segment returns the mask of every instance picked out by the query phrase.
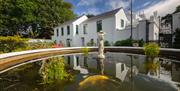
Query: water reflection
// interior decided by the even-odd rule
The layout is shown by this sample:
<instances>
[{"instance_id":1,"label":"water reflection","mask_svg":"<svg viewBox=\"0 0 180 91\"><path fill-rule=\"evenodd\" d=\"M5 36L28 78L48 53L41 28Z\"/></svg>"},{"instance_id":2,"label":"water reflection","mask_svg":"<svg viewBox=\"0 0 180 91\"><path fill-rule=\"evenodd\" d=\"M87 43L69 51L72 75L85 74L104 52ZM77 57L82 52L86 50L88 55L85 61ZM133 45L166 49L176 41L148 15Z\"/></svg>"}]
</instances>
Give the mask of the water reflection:
<instances>
[{"instance_id":1,"label":"water reflection","mask_svg":"<svg viewBox=\"0 0 180 91\"><path fill-rule=\"evenodd\" d=\"M82 91L77 89L80 85L79 85L81 82L81 86L84 87L83 83L91 84L96 83L95 87L92 89L96 89L97 86L101 88L97 90L100 91L178 91L179 88L178 85L180 81L180 63L179 63L174 60L162 58L158 58L155 60L148 60L147 56L142 55L138 55L121 53L113 53L107 52L106 55L105 53L106 57L104 60L99 60L97 57L97 53L90 53L90 54L86 56L82 55L76 55L64 56L65 60L65 64L70 71L68 72L73 73L75 69L76 70L74 74L75 74L75 82L72 84L66 84L64 91ZM8 88L10 86L14 84L16 84L12 89L11 87L12 91L16 88L21 88L23 87L27 89L23 90L17 90L20 91L24 91L28 89L32 91L35 89L40 88L39 91L44 91L44 87L39 86L39 84L34 80L37 76L38 72L43 61L41 62L36 62L29 65L29 68L27 64L23 67L28 67L28 69L26 68L21 69L23 70L17 71L19 70L14 70L15 75L10 76L13 72L13 70L11 70L4 75L0 75L0 91L4 91L4 88ZM22 81L18 81L18 85L16 81L16 77L20 77L21 78L25 81L32 82L31 84L26 84L26 83ZM12 82L2 80L1 78L5 78L7 76L12 78ZM55 89L61 88L63 87L58 85L54 87L51 87ZM100 83L102 84L101 87L100 87ZM53 90L56 91L60 91L58 90ZM29 79L29 78L33 78L33 79ZM89 90L84 90L87 91Z\"/></svg>"},{"instance_id":2,"label":"water reflection","mask_svg":"<svg viewBox=\"0 0 180 91\"><path fill-rule=\"evenodd\" d=\"M104 75L104 59L102 58L98 58L97 61L97 68L100 72L101 75Z\"/></svg>"},{"instance_id":3,"label":"water reflection","mask_svg":"<svg viewBox=\"0 0 180 91\"><path fill-rule=\"evenodd\" d=\"M162 59L157 58L154 60L148 60L147 56L139 55L129 55L121 53L122 54L116 53L106 53L106 57L104 60L100 60L97 58L97 54L90 54L86 57L84 57L80 55L74 55L70 56L71 60L71 62L70 66L74 68L75 70L79 70L82 74L84 74L82 70L86 70L85 74L89 75L96 74L102 74L114 77L120 81L123 85L119 88L126 90L127 91L127 86L129 90L130 91L154 91L151 89L158 90L156 89L163 91L177 91L178 82L180 81L180 68L179 63L172 62L172 60ZM77 61L77 56L79 57L79 61ZM136 89L138 88L143 88L142 90ZM77 66L77 62L79 62L79 66ZM141 87L143 86L149 86L147 87ZM168 63L165 62L168 61ZM78 67L79 69L76 68Z\"/></svg>"}]
</instances>

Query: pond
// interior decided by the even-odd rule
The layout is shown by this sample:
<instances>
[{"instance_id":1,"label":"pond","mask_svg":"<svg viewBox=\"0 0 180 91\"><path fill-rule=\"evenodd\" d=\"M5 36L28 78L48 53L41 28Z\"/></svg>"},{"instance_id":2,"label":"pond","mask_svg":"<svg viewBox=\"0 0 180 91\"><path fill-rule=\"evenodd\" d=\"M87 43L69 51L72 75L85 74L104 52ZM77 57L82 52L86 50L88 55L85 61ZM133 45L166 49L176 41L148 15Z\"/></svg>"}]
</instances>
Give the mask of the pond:
<instances>
[{"instance_id":1,"label":"pond","mask_svg":"<svg viewBox=\"0 0 180 91\"><path fill-rule=\"evenodd\" d=\"M98 59L96 54L98 53L94 52L87 55L80 54L64 55L55 56L63 58L66 72L71 75L66 78L60 82L56 82L52 84L45 84L41 82L42 77L39 75L43 65L46 60L38 61L26 64L0 74L0 91L176 91L180 90L180 61L164 58L163 57L157 58L154 61L148 60L146 56L142 55L122 53L106 52L105 55L105 59Z\"/></svg>"}]
</instances>

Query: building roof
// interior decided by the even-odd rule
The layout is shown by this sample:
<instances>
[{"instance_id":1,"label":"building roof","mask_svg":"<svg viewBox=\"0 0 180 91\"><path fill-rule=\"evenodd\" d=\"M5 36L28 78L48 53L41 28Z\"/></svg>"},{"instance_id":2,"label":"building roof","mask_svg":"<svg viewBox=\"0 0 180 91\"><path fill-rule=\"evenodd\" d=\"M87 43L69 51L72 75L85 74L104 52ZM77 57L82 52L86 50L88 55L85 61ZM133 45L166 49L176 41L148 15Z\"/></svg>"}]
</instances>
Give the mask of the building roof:
<instances>
[{"instance_id":1,"label":"building roof","mask_svg":"<svg viewBox=\"0 0 180 91\"><path fill-rule=\"evenodd\" d=\"M89 21L99 19L97 18L102 18L114 15L121 9L122 9L122 7L120 8L114 9L114 10L103 13L92 17L87 19L86 21ZM84 14L76 18L65 22L61 24L60 25L63 25L71 23L77 20L83 16L84 16ZM84 22L85 22L85 21L84 20ZM59 25L58 25L58 26L59 26Z\"/></svg>"},{"instance_id":2,"label":"building roof","mask_svg":"<svg viewBox=\"0 0 180 91\"><path fill-rule=\"evenodd\" d=\"M122 7L120 8L114 9L114 10L103 13L95 16L88 19L87 21L95 20L99 18L102 18L114 15L115 14L120 10L122 9Z\"/></svg>"},{"instance_id":3,"label":"building roof","mask_svg":"<svg viewBox=\"0 0 180 91\"><path fill-rule=\"evenodd\" d=\"M58 25L58 26L68 24L73 22L77 20L83 16L84 16L84 14L80 16L75 18L75 19L70 20Z\"/></svg>"}]
</instances>

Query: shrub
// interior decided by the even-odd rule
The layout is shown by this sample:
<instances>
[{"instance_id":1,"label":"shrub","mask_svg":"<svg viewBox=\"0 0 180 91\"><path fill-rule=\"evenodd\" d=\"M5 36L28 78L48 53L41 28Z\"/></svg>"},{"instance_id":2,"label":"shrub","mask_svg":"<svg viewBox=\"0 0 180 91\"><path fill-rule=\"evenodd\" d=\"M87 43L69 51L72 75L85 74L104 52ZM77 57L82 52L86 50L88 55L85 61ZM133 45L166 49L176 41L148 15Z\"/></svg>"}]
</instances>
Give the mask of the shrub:
<instances>
[{"instance_id":1,"label":"shrub","mask_svg":"<svg viewBox=\"0 0 180 91\"><path fill-rule=\"evenodd\" d=\"M87 44L87 46L95 46L96 44L92 38Z\"/></svg>"},{"instance_id":2,"label":"shrub","mask_svg":"<svg viewBox=\"0 0 180 91\"><path fill-rule=\"evenodd\" d=\"M116 46L132 46L132 40L131 39L127 39L125 40L118 41L113 45Z\"/></svg>"},{"instance_id":3,"label":"shrub","mask_svg":"<svg viewBox=\"0 0 180 91\"><path fill-rule=\"evenodd\" d=\"M48 48L52 48L54 44L53 42L33 42L29 43L30 50L31 49L39 49Z\"/></svg>"},{"instance_id":4,"label":"shrub","mask_svg":"<svg viewBox=\"0 0 180 91\"><path fill-rule=\"evenodd\" d=\"M153 58L153 57L157 57L158 56L160 52L160 48L159 48L158 44L154 43L147 43L149 44L145 44L144 49L145 55L146 55Z\"/></svg>"},{"instance_id":5,"label":"shrub","mask_svg":"<svg viewBox=\"0 0 180 91\"><path fill-rule=\"evenodd\" d=\"M143 39L142 39L138 41L139 45L139 47L143 47L145 42L144 41Z\"/></svg>"},{"instance_id":6,"label":"shrub","mask_svg":"<svg viewBox=\"0 0 180 91\"><path fill-rule=\"evenodd\" d=\"M3 37L5 36L0 36L0 51L5 53L19 50L24 50L28 49L28 42L27 44L28 39L22 38L19 36L11 36Z\"/></svg>"},{"instance_id":7,"label":"shrub","mask_svg":"<svg viewBox=\"0 0 180 91\"><path fill-rule=\"evenodd\" d=\"M109 41L105 41L104 44L104 46L111 46L111 43L110 45Z\"/></svg>"},{"instance_id":8,"label":"shrub","mask_svg":"<svg viewBox=\"0 0 180 91\"><path fill-rule=\"evenodd\" d=\"M65 78L69 78L71 76L66 72L64 62L64 58L60 57L53 57L55 58L51 58L47 60L44 60L41 68L40 69L40 74L42 78L44 84L45 84L53 83L58 81L69 80Z\"/></svg>"}]
</instances>

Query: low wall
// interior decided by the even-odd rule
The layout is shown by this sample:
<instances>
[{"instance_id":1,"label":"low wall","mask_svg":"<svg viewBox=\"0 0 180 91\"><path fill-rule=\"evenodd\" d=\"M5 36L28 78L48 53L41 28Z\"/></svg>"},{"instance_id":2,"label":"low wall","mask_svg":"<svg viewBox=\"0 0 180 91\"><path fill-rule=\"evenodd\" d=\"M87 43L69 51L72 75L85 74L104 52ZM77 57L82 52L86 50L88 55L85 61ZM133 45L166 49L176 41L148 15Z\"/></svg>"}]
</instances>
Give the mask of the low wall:
<instances>
[{"instance_id":1,"label":"low wall","mask_svg":"<svg viewBox=\"0 0 180 91\"><path fill-rule=\"evenodd\" d=\"M83 47L70 47L68 48L53 48L47 49L31 50L27 51L17 52L2 54L0 56L0 71L1 71L7 68L20 64L24 62L26 62L37 59L53 56L58 55L69 54L78 53L82 53L82 48L85 48ZM105 47L105 52L116 52L129 53L140 54L144 54L144 52L142 47ZM180 49L171 49L161 48L160 51L160 56L164 56L168 58L171 58L180 60ZM98 51L98 48L96 47L86 47L89 48L89 52L94 52Z\"/></svg>"}]
</instances>

